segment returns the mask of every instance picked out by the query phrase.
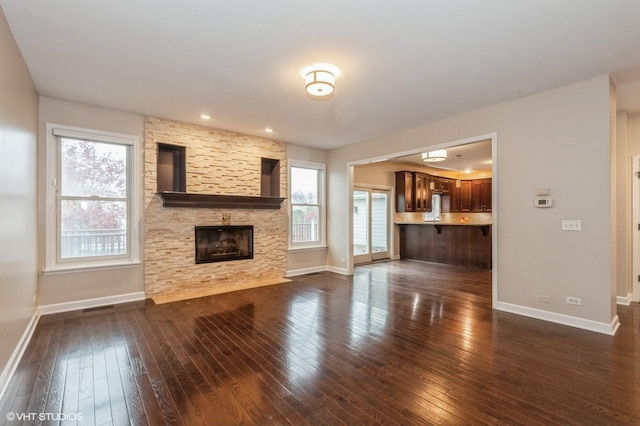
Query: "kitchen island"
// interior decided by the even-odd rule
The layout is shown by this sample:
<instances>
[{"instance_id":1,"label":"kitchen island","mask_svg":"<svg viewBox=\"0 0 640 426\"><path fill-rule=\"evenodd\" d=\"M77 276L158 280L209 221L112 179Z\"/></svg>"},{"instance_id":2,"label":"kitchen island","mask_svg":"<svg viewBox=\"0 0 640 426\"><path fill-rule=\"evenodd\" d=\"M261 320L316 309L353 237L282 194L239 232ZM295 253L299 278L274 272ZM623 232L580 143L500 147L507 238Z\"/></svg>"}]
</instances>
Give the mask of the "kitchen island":
<instances>
[{"instance_id":1,"label":"kitchen island","mask_svg":"<svg viewBox=\"0 0 640 426\"><path fill-rule=\"evenodd\" d=\"M400 259L411 259L464 266L485 269L492 269L492 246L491 223L428 222L420 223L396 223L399 229Z\"/></svg>"}]
</instances>

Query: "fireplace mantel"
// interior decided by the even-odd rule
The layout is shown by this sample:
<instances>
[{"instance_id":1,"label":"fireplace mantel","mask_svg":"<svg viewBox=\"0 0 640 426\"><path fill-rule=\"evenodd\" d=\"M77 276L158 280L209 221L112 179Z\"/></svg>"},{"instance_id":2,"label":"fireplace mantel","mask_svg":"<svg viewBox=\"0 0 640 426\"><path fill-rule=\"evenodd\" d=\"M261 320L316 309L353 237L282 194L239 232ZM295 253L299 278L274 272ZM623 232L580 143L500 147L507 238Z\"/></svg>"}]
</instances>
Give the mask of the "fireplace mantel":
<instances>
[{"instance_id":1,"label":"fireplace mantel","mask_svg":"<svg viewBox=\"0 0 640 426\"><path fill-rule=\"evenodd\" d=\"M157 192L163 201L163 207L203 208L248 209L279 209L285 198L273 197L244 196L230 195L223 195L177 192L173 192L168 191L164 192Z\"/></svg>"}]
</instances>

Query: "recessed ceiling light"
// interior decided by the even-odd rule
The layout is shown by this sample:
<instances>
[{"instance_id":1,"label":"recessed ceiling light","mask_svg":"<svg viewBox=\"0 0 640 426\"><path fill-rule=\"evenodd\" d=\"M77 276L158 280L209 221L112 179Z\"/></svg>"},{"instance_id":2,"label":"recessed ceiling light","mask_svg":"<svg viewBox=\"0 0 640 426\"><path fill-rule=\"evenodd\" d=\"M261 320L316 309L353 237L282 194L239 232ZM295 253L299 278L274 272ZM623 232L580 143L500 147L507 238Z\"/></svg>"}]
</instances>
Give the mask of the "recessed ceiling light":
<instances>
[{"instance_id":1,"label":"recessed ceiling light","mask_svg":"<svg viewBox=\"0 0 640 426\"><path fill-rule=\"evenodd\" d=\"M207 120L211 119L211 116L207 114L201 114L200 116L202 119Z\"/></svg>"},{"instance_id":2,"label":"recessed ceiling light","mask_svg":"<svg viewBox=\"0 0 640 426\"><path fill-rule=\"evenodd\" d=\"M268 133L272 133L275 131L271 128L265 128L264 131Z\"/></svg>"}]
</instances>

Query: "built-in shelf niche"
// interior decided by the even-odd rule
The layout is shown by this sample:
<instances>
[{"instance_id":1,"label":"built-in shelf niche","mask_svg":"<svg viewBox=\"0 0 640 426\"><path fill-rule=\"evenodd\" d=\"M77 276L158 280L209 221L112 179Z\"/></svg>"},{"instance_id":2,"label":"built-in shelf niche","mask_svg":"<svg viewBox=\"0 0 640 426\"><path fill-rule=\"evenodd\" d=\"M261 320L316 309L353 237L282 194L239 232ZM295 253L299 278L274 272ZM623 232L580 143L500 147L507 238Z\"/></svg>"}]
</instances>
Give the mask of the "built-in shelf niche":
<instances>
[{"instance_id":1,"label":"built-in shelf niche","mask_svg":"<svg viewBox=\"0 0 640 426\"><path fill-rule=\"evenodd\" d=\"M162 143L158 143L157 174L157 192L186 192L186 148L182 146L171 145Z\"/></svg>"},{"instance_id":2,"label":"built-in shelf niche","mask_svg":"<svg viewBox=\"0 0 640 426\"><path fill-rule=\"evenodd\" d=\"M267 158L261 158L261 197L280 197L280 160Z\"/></svg>"}]
</instances>

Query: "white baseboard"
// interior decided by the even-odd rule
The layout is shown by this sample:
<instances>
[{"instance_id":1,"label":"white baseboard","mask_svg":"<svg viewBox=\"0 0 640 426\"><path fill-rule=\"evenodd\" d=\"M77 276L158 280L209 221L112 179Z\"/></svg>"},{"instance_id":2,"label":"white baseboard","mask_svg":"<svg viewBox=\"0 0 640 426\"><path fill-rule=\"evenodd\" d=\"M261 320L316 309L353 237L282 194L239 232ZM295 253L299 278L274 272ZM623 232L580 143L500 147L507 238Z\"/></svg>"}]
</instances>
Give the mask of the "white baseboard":
<instances>
[{"instance_id":1,"label":"white baseboard","mask_svg":"<svg viewBox=\"0 0 640 426\"><path fill-rule=\"evenodd\" d=\"M29 323L11 356L0 377L0 399L2 398L6 390L29 343L37 325L40 317L40 313L38 309L36 309Z\"/></svg>"},{"instance_id":2,"label":"white baseboard","mask_svg":"<svg viewBox=\"0 0 640 426\"><path fill-rule=\"evenodd\" d=\"M542 310L513 304L502 302L498 302L494 308L498 310L534 318L547 321L569 326L614 336L620 325L619 320L617 315L612 319L611 323L604 323L577 317Z\"/></svg>"},{"instance_id":3,"label":"white baseboard","mask_svg":"<svg viewBox=\"0 0 640 426\"><path fill-rule=\"evenodd\" d=\"M122 303L145 300L145 292L137 292L126 294L102 297L55 304L44 305L40 306L40 314L45 315L78 310Z\"/></svg>"},{"instance_id":4,"label":"white baseboard","mask_svg":"<svg viewBox=\"0 0 640 426\"><path fill-rule=\"evenodd\" d=\"M632 301L633 296L632 293L629 293L626 297L622 296L617 296L617 304L622 305L629 306Z\"/></svg>"},{"instance_id":5,"label":"white baseboard","mask_svg":"<svg viewBox=\"0 0 640 426\"><path fill-rule=\"evenodd\" d=\"M327 269L326 265L322 266L306 268L305 268L288 271L286 273L285 277L290 277L309 274L314 273L327 271Z\"/></svg>"},{"instance_id":6,"label":"white baseboard","mask_svg":"<svg viewBox=\"0 0 640 426\"><path fill-rule=\"evenodd\" d=\"M344 275L348 275L346 268L341 268L325 265L323 266L304 268L295 270L287 271L285 277L291 277L299 275L303 275L307 274L327 271L336 273Z\"/></svg>"},{"instance_id":7,"label":"white baseboard","mask_svg":"<svg viewBox=\"0 0 640 426\"><path fill-rule=\"evenodd\" d=\"M328 271L344 275L348 275L348 272L346 268L342 268L331 266L327 266L327 271Z\"/></svg>"}]
</instances>

